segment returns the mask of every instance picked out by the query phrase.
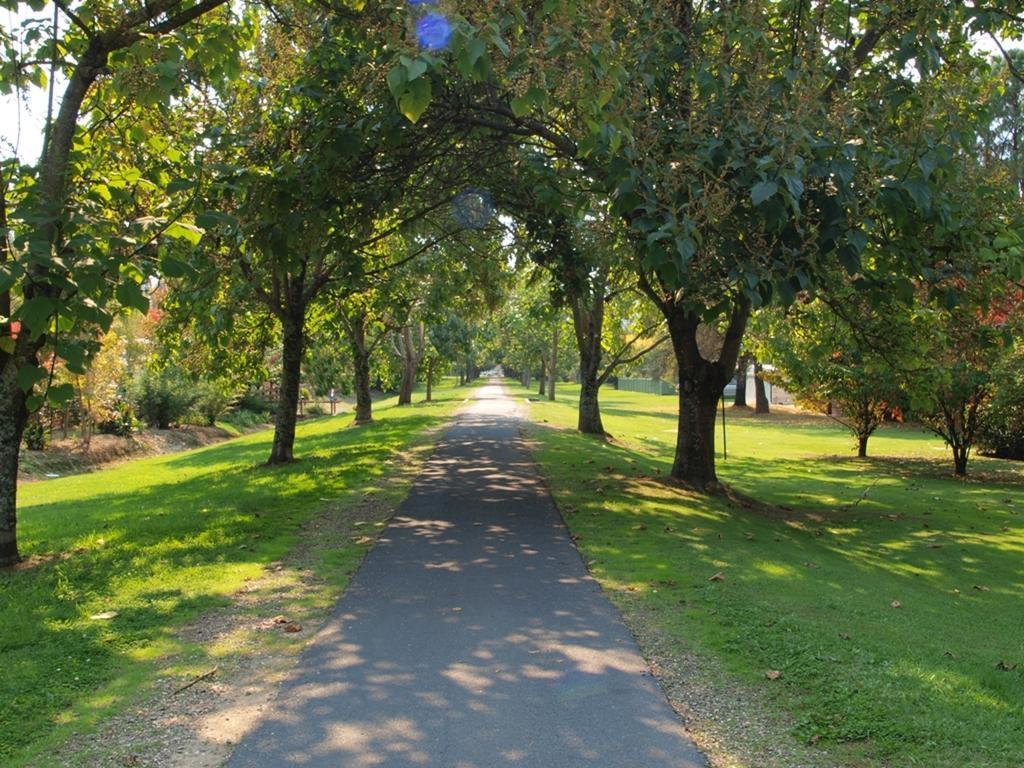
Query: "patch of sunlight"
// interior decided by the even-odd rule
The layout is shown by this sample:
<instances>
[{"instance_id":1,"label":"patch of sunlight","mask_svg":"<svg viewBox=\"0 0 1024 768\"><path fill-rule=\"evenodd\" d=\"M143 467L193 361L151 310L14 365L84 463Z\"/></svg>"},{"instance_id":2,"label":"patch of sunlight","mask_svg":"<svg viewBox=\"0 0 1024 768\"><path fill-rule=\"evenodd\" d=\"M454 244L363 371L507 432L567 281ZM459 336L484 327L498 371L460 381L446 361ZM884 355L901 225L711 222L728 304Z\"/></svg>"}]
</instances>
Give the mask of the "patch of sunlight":
<instances>
[{"instance_id":1,"label":"patch of sunlight","mask_svg":"<svg viewBox=\"0 0 1024 768\"><path fill-rule=\"evenodd\" d=\"M954 535L954 540L959 544L968 544L984 548L1014 553L1024 553L1024 543L1013 537L1002 535L978 533L964 533L960 532Z\"/></svg>"},{"instance_id":2,"label":"patch of sunlight","mask_svg":"<svg viewBox=\"0 0 1024 768\"><path fill-rule=\"evenodd\" d=\"M915 563L902 562L888 557L886 553L864 550L835 550L840 554L844 553L849 560L858 561L872 569L896 575L920 577L925 576L932 578L941 578L944 574L939 570L932 568L924 568Z\"/></svg>"},{"instance_id":3,"label":"patch of sunlight","mask_svg":"<svg viewBox=\"0 0 1024 768\"><path fill-rule=\"evenodd\" d=\"M908 661L903 661L893 665L896 674L913 679L923 684L933 695L955 703L962 703L968 697L975 703L994 709L1004 710L1008 708L1006 702L989 694L979 687L976 680L964 674L947 669L928 669Z\"/></svg>"},{"instance_id":4,"label":"patch of sunlight","mask_svg":"<svg viewBox=\"0 0 1024 768\"><path fill-rule=\"evenodd\" d=\"M753 564L755 569L770 577L777 578L791 578L798 575L797 570L791 566L776 562L770 561L758 561Z\"/></svg>"},{"instance_id":5,"label":"patch of sunlight","mask_svg":"<svg viewBox=\"0 0 1024 768\"><path fill-rule=\"evenodd\" d=\"M168 637L164 637L151 640L144 645L131 647L125 651L126 655L134 661L148 661L169 656L180 651L183 645L178 641Z\"/></svg>"}]
</instances>

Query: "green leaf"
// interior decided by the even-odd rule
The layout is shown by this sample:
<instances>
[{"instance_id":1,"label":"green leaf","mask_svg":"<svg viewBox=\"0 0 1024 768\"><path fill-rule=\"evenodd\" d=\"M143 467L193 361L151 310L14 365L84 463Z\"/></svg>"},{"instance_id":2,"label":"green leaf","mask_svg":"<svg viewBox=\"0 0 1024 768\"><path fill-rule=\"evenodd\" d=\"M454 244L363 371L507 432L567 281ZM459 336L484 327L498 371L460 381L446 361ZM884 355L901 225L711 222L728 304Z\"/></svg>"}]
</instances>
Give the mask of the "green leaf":
<instances>
[{"instance_id":1,"label":"green leaf","mask_svg":"<svg viewBox=\"0 0 1024 768\"><path fill-rule=\"evenodd\" d=\"M169 257L164 257L161 261L161 270L164 276L172 278L177 278L184 277L188 272L188 265L182 261Z\"/></svg>"},{"instance_id":2,"label":"green leaf","mask_svg":"<svg viewBox=\"0 0 1024 768\"><path fill-rule=\"evenodd\" d=\"M407 69L403 66L396 66L388 72L386 78L391 94L396 100L400 99L406 90L407 81Z\"/></svg>"},{"instance_id":3,"label":"green leaf","mask_svg":"<svg viewBox=\"0 0 1024 768\"><path fill-rule=\"evenodd\" d=\"M904 188L913 200L919 211L926 212L930 206L932 197L929 186L926 182L919 180L911 180L904 183Z\"/></svg>"},{"instance_id":4,"label":"green leaf","mask_svg":"<svg viewBox=\"0 0 1024 768\"><path fill-rule=\"evenodd\" d=\"M141 286L131 281L118 283L115 289L115 296L118 302L122 307L135 309L141 312L146 312L149 308L149 300L142 291Z\"/></svg>"},{"instance_id":5,"label":"green leaf","mask_svg":"<svg viewBox=\"0 0 1024 768\"><path fill-rule=\"evenodd\" d=\"M169 237L188 241L193 246L198 245L204 234L203 230L194 225L178 221L173 223L165 230L164 234Z\"/></svg>"},{"instance_id":6,"label":"green leaf","mask_svg":"<svg viewBox=\"0 0 1024 768\"><path fill-rule=\"evenodd\" d=\"M528 115L532 107L531 99L526 94L512 99L510 105L512 111L515 117L520 118Z\"/></svg>"},{"instance_id":7,"label":"green leaf","mask_svg":"<svg viewBox=\"0 0 1024 768\"><path fill-rule=\"evenodd\" d=\"M428 67L426 62L418 58L409 61L405 67L407 71L407 79L409 83L417 79L421 76L426 73Z\"/></svg>"},{"instance_id":8,"label":"green leaf","mask_svg":"<svg viewBox=\"0 0 1024 768\"><path fill-rule=\"evenodd\" d=\"M762 181L753 187L751 194L751 198L753 205L758 206L775 195L778 191L778 186L775 182L769 181Z\"/></svg>"},{"instance_id":9,"label":"green leaf","mask_svg":"<svg viewBox=\"0 0 1024 768\"><path fill-rule=\"evenodd\" d=\"M48 399L56 405L61 405L69 401L74 397L75 391L74 386L69 383L63 383L50 388L48 394Z\"/></svg>"},{"instance_id":10,"label":"green leaf","mask_svg":"<svg viewBox=\"0 0 1024 768\"><path fill-rule=\"evenodd\" d=\"M427 109L432 99L432 88L430 79L423 78L410 83L408 89L399 101L399 108L402 114L413 123L417 122Z\"/></svg>"},{"instance_id":11,"label":"green leaf","mask_svg":"<svg viewBox=\"0 0 1024 768\"><path fill-rule=\"evenodd\" d=\"M46 379L47 375L47 371L39 366L31 365L27 365L20 368L17 373L17 378L18 384L22 391L26 393L30 392L36 384Z\"/></svg>"},{"instance_id":12,"label":"green leaf","mask_svg":"<svg viewBox=\"0 0 1024 768\"><path fill-rule=\"evenodd\" d=\"M36 336L46 332L51 318L57 309L57 303L52 299L45 297L34 297L25 301L15 314L16 318L22 321L25 327Z\"/></svg>"},{"instance_id":13,"label":"green leaf","mask_svg":"<svg viewBox=\"0 0 1024 768\"><path fill-rule=\"evenodd\" d=\"M680 236L675 239L676 249L680 259L680 265L685 267L696 253L697 247L695 242L689 237Z\"/></svg>"}]
</instances>

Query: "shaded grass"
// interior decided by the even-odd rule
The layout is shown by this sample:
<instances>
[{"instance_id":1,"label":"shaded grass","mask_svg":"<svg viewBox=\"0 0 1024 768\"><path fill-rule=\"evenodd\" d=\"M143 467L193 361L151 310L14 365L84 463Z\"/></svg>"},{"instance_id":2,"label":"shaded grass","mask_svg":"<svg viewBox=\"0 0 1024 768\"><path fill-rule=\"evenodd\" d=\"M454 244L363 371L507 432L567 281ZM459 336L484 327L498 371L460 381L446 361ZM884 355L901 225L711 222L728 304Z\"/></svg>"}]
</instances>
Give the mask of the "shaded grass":
<instances>
[{"instance_id":1,"label":"shaded grass","mask_svg":"<svg viewBox=\"0 0 1024 768\"><path fill-rule=\"evenodd\" d=\"M956 481L942 442L911 428L885 428L870 443L877 459L855 460L851 438L842 428L804 417L731 418L728 461L719 463L721 478L744 495L776 506L769 515L738 506L726 499L693 495L660 480L670 470L674 438L674 398L604 391L606 427L619 438L611 445L566 430L532 429L538 461L591 569L631 620L652 623L663 638L717 658L737 681L762 688L792 717L794 738L828 746L851 765L1009 768L1024 765L1024 484L1018 464L975 458L970 468L985 480ZM533 419L571 430L576 416L572 390L562 389L561 402L531 404ZM781 681L766 680L767 670L782 671Z\"/></svg>"},{"instance_id":2,"label":"shaded grass","mask_svg":"<svg viewBox=\"0 0 1024 768\"><path fill-rule=\"evenodd\" d=\"M441 423L467 391L449 386L436 389L438 402L399 409L391 401L377 406L375 425L350 429L351 416L325 417L299 425L295 465L265 468L273 433L263 432L194 451L131 462L109 470L23 486L20 493L20 533L23 553L38 562L34 567L0 574L0 649L5 673L0 678L0 762L6 762L49 734L58 722L76 722L83 728L124 701L153 675L152 661L169 651L174 630L212 607L225 604L242 585L291 549L303 524L330 504L346 503L369 486L386 480L387 462L415 442L429 428ZM339 548L322 559L319 575L335 585L348 579L367 548L356 542L340 542ZM91 618L105 612L117 612L113 619Z\"/></svg>"}]
</instances>

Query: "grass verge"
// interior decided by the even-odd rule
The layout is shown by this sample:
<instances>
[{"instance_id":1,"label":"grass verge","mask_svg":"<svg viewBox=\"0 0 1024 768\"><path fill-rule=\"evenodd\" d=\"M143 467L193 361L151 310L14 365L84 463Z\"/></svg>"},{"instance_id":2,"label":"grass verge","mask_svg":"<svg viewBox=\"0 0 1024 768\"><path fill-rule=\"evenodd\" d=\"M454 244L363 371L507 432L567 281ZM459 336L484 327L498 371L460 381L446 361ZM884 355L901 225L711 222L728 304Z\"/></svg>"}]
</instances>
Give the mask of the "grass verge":
<instances>
[{"instance_id":1,"label":"grass verge","mask_svg":"<svg viewBox=\"0 0 1024 768\"><path fill-rule=\"evenodd\" d=\"M609 444L575 433L575 391L562 386L558 403L532 402L531 419L555 429L529 428L538 462L590 568L647 647L706 656L726 675L721 686L739 701L745 689L783 713L791 739L822 751L818 762L853 766L1017 768L1024 762L1024 519L1024 479L1018 464L974 458L967 483L954 479L944 445L912 428L885 428L870 442L875 459L853 459L850 435L822 419L790 416L729 416L729 460L720 462L721 479L746 496L773 505L769 511L744 508L726 499L697 496L661 481L670 469L675 432L674 398L611 391L603 392L605 427L618 438ZM793 765L764 749L754 763L737 760L729 764Z\"/></svg>"},{"instance_id":2,"label":"grass verge","mask_svg":"<svg viewBox=\"0 0 1024 768\"><path fill-rule=\"evenodd\" d=\"M295 465L273 469L262 467L273 435L260 433L194 451L132 462L109 470L24 486L20 498L21 542L33 566L0 575L0 647L5 673L0 680L0 763L13 766L29 763L66 739L88 732L136 700L167 669L166 659L182 657L169 673L188 677L208 663L201 646L178 638L180 627L228 603L247 583L258 579L295 549L305 526L327 510L349 509L370 493L386 489L395 469L390 461L424 440L429 429L441 425L468 390L447 386L437 388L435 403L397 409L391 401L377 405L375 425L350 429L350 416L318 418L299 425ZM324 587L307 593L295 610L324 608L341 590L375 538L371 535L339 536L336 547L321 550L308 566Z\"/></svg>"}]
</instances>

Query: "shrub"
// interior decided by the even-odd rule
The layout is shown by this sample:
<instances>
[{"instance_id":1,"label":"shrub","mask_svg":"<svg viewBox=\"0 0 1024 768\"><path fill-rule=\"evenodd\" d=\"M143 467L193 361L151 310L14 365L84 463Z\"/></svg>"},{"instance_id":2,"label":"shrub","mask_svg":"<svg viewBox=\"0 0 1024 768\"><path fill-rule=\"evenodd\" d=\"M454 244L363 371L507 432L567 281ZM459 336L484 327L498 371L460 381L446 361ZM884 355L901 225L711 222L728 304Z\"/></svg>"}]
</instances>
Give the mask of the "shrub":
<instances>
[{"instance_id":1,"label":"shrub","mask_svg":"<svg viewBox=\"0 0 1024 768\"><path fill-rule=\"evenodd\" d=\"M98 431L102 434L116 435L122 437L130 437L138 430L141 425L134 415L130 404L122 401L113 407L111 416L107 420L100 422L97 426Z\"/></svg>"},{"instance_id":2,"label":"shrub","mask_svg":"<svg viewBox=\"0 0 1024 768\"><path fill-rule=\"evenodd\" d=\"M32 419L26 426L23 433L23 439L26 449L34 451L41 451L45 449L45 431L42 425L37 419Z\"/></svg>"},{"instance_id":3,"label":"shrub","mask_svg":"<svg viewBox=\"0 0 1024 768\"><path fill-rule=\"evenodd\" d=\"M236 406L238 410L259 414L267 413L276 414L276 403L270 401L265 398L258 392L249 392L242 396L238 401Z\"/></svg>"},{"instance_id":4,"label":"shrub","mask_svg":"<svg viewBox=\"0 0 1024 768\"><path fill-rule=\"evenodd\" d=\"M980 424L977 441L980 452L1000 458L1024 460L1024 347L1019 346L996 370L993 377L994 389L990 401L984 406L979 419Z\"/></svg>"},{"instance_id":5,"label":"shrub","mask_svg":"<svg viewBox=\"0 0 1024 768\"><path fill-rule=\"evenodd\" d=\"M195 389L195 395L196 399L193 408L194 412L206 426L214 426L217 420L227 414L238 401L239 397L236 393L214 382L201 382Z\"/></svg>"},{"instance_id":6,"label":"shrub","mask_svg":"<svg viewBox=\"0 0 1024 768\"><path fill-rule=\"evenodd\" d=\"M133 383L132 393L135 407L141 419L153 428L168 429L173 424L179 422L189 411L196 399L195 386L177 370L168 368L158 372L143 370Z\"/></svg>"},{"instance_id":7,"label":"shrub","mask_svg":"<svg viewBox=\"0 0 1024 768\"><path fill-rule=\"evenodd\" d=\"M322 405L314 403L306 407L305 411L308 416L321 416L326 415L327 411Z\"/></svg>"},{"instance_id":8,"label":"shrub","mask_svg":"<svg viewBox=\"0 0 1024 768\"><path fill-rule=\"evenodd\" d=\"M270 421L271 417L269 412L258 413L250 410L238 410L225 414L220 420L240 430L252 429L253 427L266 425Z\"/></svg>"}]
</instances>

